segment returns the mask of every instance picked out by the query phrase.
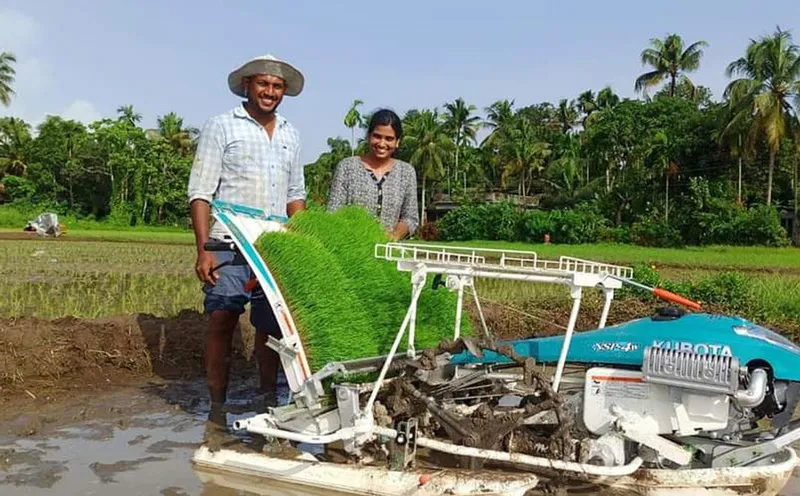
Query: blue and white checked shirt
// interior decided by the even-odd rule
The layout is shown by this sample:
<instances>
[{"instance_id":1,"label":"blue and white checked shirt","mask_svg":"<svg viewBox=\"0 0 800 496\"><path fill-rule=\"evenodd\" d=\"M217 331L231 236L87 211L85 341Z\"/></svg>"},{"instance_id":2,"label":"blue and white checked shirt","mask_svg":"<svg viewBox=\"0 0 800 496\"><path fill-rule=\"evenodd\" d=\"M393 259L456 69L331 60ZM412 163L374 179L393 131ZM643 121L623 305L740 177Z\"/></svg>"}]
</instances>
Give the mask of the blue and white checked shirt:
<instances>
[{"instance_id":1,"label":"blue and white checked shirt","mask_svg":"<svg viewBox=\"0 0 800 496\"><path fill-rule=\"evenodd\" d=\"M209 118L201 131L188 185L189 202L199 198L209 202L213 199L242 204L261 209L269 215L287 216L287 203L306 198L303 168L299 161L301 144L298 131L281 115L276 114L277 122L271 141L264 127L250 116L240 104L228 112ZM222 225L215 223L209 236L218 237L229 233Z\"/></svg>"}]
</instances>

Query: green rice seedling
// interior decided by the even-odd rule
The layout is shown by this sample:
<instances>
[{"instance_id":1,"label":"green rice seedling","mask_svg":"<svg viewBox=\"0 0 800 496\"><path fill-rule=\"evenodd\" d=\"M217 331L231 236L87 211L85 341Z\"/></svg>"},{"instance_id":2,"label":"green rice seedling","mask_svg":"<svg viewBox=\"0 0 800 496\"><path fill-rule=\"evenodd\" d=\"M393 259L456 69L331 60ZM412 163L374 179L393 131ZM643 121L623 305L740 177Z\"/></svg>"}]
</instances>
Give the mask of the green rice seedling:
<instances>
[{"instance_id":1,"label":"green rice seedling","mask_svg":"<svg viewBox=\"0 0 800 496\"><path fill-rule=\"evenodd\" d=\"M317 370L331 361L345 360L354 356L367 356L377 354L377 343L371 338L370 319L351 287L350 282L333 256L317 239L291 232L262 235L255 246L269 266L291 310L313 370Z\"/></svg>"},{"instance_id":2,"label":"green rice seedling","mask_svg":"<svg viewBox=\"0 0 800 496\"><path fill-rule=\"evenodd\" d=\"M271 233L263 235L257 242L257 249L285 288L284 294L303 334L309 338L318 334L329 335L335 333L340 321L355 313L366 318L366 329L355 347L355 341L344 342L347 349L323 351L344 358L355 358L367 356L373 351L380 354L388 352L408 309L412 294L410 275L397 270L394 263L374 258L375 244L390 241L380 224L360 207L348 207L333 213L311 210L293 216L289 223L290 233ZM436 346L443 339L452 338L457 296L445 289L431 290L430 283L418 302L415 344L420 348ZM345 279L341 291L311 291L298 288L295 279L314 278L321 279L320 285L331 284L326 279L337 278L340 273ZM287 253L280 259L267 243L280 238ZM331 312L334 308L328 301L352 300L346 311ZM462 315L462 333L466 335L472 332L473 326L465 311ZM302 272L289 270L281 265L288 263L287 254ZM313 248L303 245L302 240L314 240ZM314 348L308 352L315 359L320 350ZM311 270L319 271L318 275L307 275ZM369 347L361 344L362 340L369 340Z\"/></svg>"}]
</instances>

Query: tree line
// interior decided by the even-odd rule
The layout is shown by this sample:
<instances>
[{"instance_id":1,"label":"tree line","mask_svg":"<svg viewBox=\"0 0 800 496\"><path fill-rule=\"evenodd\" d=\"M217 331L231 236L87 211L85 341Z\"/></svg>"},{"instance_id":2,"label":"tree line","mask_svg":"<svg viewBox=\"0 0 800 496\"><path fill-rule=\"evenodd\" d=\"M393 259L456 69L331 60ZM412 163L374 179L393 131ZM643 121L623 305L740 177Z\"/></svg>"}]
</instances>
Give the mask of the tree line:
<instances>
[{"instance_id":1,"label":"tree line","mask_svg":"<svg viewBox=\"0 0 800 496\"><path fill-rule=\"evenodd\" d=\"M646 71L633 82L637 98L620 98L610 86L552 102L520 105L514 98L497 101L482 110L460 98L436 108L411 109L403 115L405 137L396 156L413 164L418 174L421 215L424 219L431 203L446 200L467 206L498 200L545 211L590 208L615 228L648 222L653 233L664 230L690 241L688 219L699 212L726 219L759 206L775 224L779 211L795 211L800 150L800 49L788 31L777 28L773 33L751 40L741 57L730 62L725 72L730 81L717 101L708 88L694 84L690 75L699 68L708 44L703 40L687 43L676 33L652 41L639 55ZM174 112L159 118L157 129L143 129L138 124L141 118L130 106L120 107L117 119L104 119L87 126L53 116L41 123L34 138L29 125L16 118L0 119L0 169L3 202L21 205L36 203L79 215L135 224L187 223L185 189L198 131L187 127ZM310 200L324 205L335 166L342 158L365 151L364 131L369 116L361 113L362 100L355 100L343 117L351 136L328 138L328 150L305 168ZM0 54L0 102L7 104L12 96L14 54Z\"/></svg>"}]
</instances>

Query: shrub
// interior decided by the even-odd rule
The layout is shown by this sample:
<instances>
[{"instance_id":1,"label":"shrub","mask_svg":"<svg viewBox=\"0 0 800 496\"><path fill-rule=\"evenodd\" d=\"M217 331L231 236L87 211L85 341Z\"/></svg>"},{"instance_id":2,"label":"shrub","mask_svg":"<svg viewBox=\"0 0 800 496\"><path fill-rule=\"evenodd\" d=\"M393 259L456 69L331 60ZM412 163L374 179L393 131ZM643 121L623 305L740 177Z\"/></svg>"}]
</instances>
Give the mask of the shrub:
<instances>
[{"instance_id":1,"label":"shrub","mask_svg":"<svg viewBox=\"0 0 800 496\"><path fill-rule=\"evenodd\" d=\"M633 243L644 246L661 247L680 247L683 243L679 230L664 220L659 213L655 213L648 216L644 216L632 224L630 231L630 238Z\"/></svg>"},{"instance_id":2,"label":"shrub","mask_svg":"<svg viewBox=\"0 0 800 496\"><path fill-rule=\"evenodd\" d=\"M492 240L517 241L521 239L521 221L522 217L520 209L509 202L491 204L470 204L461 206L449 212L439 221L438 225L442 240L471 240L475 239Z\"/></svg>"},{"instance_id":3,"label":"shrub","mask_svg":"<svg viewBox=\"0 0 800 496\"><path fill-rule=\"evenodd\" d=\"M550 221L552 225L551 241L555 243L572 244L597 243L610 226L607 219L595 208L589 204L580 204L571 209L561 209L550 212Z\"/></svg>"},{"instance_id":4,"label":"shrub","mask_svg":"<svg viewBox=\"0 0 800 496\"><path fill-rule=\"evenodd\" d=\"M749 277L742 273L736 272L723 272L701 280L696 283L691 290L691 294L694 299L707 304L711 304L720 305L735 311L739 311L748 308L752 300L752 281Z\"/></svg>"},{"instance_id":5,"label":"shrub","mask_svg":"<svg viewBox=\"0 0 800 496\"><path fill-rule=\"evenodd\" d=\"M553 232L553 227L549 213L539 210L533 210L523 214L521 222L522 228L522 239L529 242L536 243L540 243L543 241L545 234Z\"/></svg>"},{"instance_id":6,"label":"shrub","mask_svg":"<svg viewBox=\"0 0 800 496\"><path fill-rule=\"evenodd\" d=\"M27 200L33 198L36 191L35 184L25 178L11 175L5 175L0 182L2 193L0 196L3 200L11 202L17 200Z\"/></svg>"},{"instance_id":7,"label":"shrub","mask_svg":"<svg viewBox=\"0 0 800 496\"><path fill-rule=\"evenodd\" d=\"M778 246L786 246L791 243L786 231L781 224L779 215L776 209L766 205L759 205L739 214L735 219L731 231L731 237L726 240L730 244Z\"/></svg>"}]
</instances>

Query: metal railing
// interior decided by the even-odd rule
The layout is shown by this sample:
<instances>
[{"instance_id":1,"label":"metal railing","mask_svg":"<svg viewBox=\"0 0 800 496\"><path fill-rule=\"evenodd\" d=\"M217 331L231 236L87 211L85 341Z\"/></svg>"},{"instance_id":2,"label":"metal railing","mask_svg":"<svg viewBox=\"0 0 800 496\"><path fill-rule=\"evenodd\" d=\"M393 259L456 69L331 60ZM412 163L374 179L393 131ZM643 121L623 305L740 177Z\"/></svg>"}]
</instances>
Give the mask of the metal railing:
<instances>
[{"instance_id":1,"label":"metal railing","mask_svg":"<svg viewBox=\"0 0 800 496\"><path fill-rule=\"evenodd\" d=\"M558 260L540 260L536 252L529 251L505 250L451 246L406 244L400 243L388 243L375 245L375 256L386 260L425 263L432 263L455 266L528 273L543 272L577 273L603 275L608 274L618 278L629 279L633 277L633 268L565 256L561 256Z\"/></svg>"}]
</instances>

